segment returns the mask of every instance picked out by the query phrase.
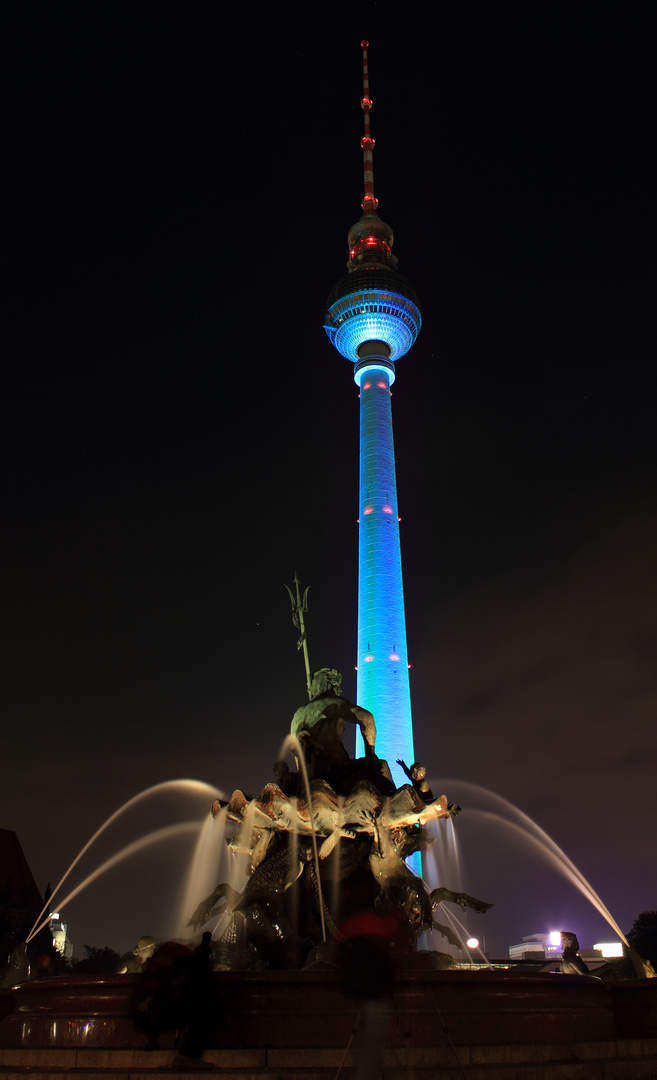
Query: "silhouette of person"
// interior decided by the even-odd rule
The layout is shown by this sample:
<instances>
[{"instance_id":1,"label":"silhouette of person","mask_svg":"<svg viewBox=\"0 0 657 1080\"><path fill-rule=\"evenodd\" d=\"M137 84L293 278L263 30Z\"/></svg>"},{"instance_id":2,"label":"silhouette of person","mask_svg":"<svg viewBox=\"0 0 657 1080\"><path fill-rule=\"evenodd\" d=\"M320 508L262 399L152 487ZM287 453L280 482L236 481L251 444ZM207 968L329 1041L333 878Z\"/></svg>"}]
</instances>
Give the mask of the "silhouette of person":
<instances>
[{"instance_id":1,"label":"silhouette of person","mask_svg":"<svg viewBox=\"0 0 657 1080\"><path fill-rule=\"evenodd\" d=\"M136 1025L145 1035L145 1050L160 1049L160 1035L167 1030L179 1032L177 1043L178 1051L173 1062L173 1068L190 1068L205 1069L213 1067L201 1057L203 1053L210 1045L212 1030L220 1015L213 984L210 957L211 933L205 932L199 945L193 951L178 942L167 942L160 946L146 962L130 1003L129 1014Z\"/></svg>"},{"instance_id":2,"label":"silhouette of person","mask_svg":"<svg viewBox=\"0 0 657 1080\"><path fill-rule=\"evenodd\" d=\"M340 926L344 941L341 949L342 957L343 989L348 994L356 998L361 1005L356 1031L354 1080L379 1080L383 1070L388 1010L385 999L391 999L395 976L392 951L392 944L400 929L400 920L398 912L391 912L386 915L367 913L353 916Z\"/></svg>"}]
</instances>

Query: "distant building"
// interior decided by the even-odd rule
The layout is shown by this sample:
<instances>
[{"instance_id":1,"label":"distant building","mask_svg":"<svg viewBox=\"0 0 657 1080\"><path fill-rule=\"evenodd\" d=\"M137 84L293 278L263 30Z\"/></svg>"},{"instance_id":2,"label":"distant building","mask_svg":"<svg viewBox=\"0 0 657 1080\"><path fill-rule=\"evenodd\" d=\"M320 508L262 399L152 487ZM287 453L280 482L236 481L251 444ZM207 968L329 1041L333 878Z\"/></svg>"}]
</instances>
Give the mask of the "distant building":
<instances>
[{"instance_id":1,"label":"distant building","mask_svg":"<svg viewBox=\"0 0 657 1080\"><path fill-rule=\"evenodd\" d=\"M562 950L559 931L554 931L550 933L537 933L524 937L521 943L509 946L509 959L532 959L537 960L542 959L549 960L561 958Z\"/></svg>"},{"instance_id":2,"label":"distant building","mask_svg":"<svg viewBox=\"0 0 657 1080\"><path fill-rule=\"evenodd\" d=\"M560 960L563 952L559 931L553 931L549 933L537 933L524 937L521 943L509 946L509 958L516 960ZM594 963L609 959L623 957L623 947L620 941L596 944L590 949L578 949L578 955L588 963Z\"/></svg>"},{"instance_id":3,"label":"distant building","mask_svg":"<svg viewBox=\"0 0 657 1080\"><path fill-rule=\"evenodd\" d=\"M59 913L52 913L50 920L50 928L52 935L52 942L54 947L65 960L70 961L73 955L73 945L67 935L67 923L63 921Z\"/></svg>"}]
</instances>

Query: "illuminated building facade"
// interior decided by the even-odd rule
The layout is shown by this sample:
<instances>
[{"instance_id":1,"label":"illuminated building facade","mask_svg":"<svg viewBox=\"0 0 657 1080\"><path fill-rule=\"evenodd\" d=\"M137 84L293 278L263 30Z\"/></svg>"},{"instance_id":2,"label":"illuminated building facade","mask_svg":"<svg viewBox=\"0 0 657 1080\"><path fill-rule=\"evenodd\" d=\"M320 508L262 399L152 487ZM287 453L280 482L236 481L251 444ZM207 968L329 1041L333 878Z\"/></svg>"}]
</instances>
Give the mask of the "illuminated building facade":
<instances>
[{"instance_id":1,"label":"illuminated building facade","mask_svg":"<svg viewBox=\"0 0 657 1080\"><path fill-rule=\"evenodd\" d=\"M73 956L73 946L67 934L67 923L63 921L58 911L50 914L50 928L52 935L52 942L54 947L66 960L70 961Z\"/></svg>"},{"instance_id":2,"label":"illuminated building facade","mask_svg":"<svg viewBox=\"0 0 657 1080\"><path fill-rule=\"evenodd\" d=\"M364 166L364 193L361 217L348 233L349 258L346 273L329 295L324 321L327 334L337 350L354 364L354 377L360 392L360 451L357 703L373 712L377 727L377 754L387 760L398 784L406 781L395 761L401 757L410 767L414 754L403 589L390 390L395 378L395 362L411 348L421 328L419 302L412 287L397 271L397 257L392 254L393 230L378 216L373 184L373 140L371 136L367 41L362 41L364 136L361 143Z\"/></svg>"}]
</instances>

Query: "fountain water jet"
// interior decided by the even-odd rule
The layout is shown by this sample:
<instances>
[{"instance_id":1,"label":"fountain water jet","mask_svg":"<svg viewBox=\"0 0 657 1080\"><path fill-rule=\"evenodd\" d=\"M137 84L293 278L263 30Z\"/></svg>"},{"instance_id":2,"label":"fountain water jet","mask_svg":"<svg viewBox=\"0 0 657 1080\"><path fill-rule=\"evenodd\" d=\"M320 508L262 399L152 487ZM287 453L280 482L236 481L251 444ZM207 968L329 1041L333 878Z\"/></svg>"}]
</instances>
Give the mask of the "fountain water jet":
<instances>
[{"instance_id":1,"label":"fountain water jet","mask_svg":"<svg viewBox=\"0 0 657 1080\"><path fill-rule=\"evenodd\" d=\"M461 943L461 951L467 955L470 951L466 941L470 938L470 933L467 927L458 917L454 911L445 908L443 912L446 916L453 929L454 929ZM481 956L484 963L488 968L492 967L481 946L477 944L476 950Z\"/></svg>"},{"instance_id":2,"label":"fountain water jet","mask_svg":"<svg viewBox=\"0 0 657 1080\"><path fill-rule=\"evenodd\" d=\"M461 852L454 818L450 817L445 822L445 829L434 827L432 831L430 844L424 854L423 863L423 878L432 889L448 881L459 889L463 888L463 878L461 864Z\"/></svg>"},{"instance_id":3,"label":"fountain water jet","mask_svg":"<svg viewBox=\"0 0 657 1080\"><path fill-rule=\"evenodd\" d=\"M545 833L546 842L521 825L511 821L494 812L474 809L471 817L481 820L491 821L516 834L524 841L528 841L563 877L576 887L606 921L627 947L629 942L604 903L581 872L574 865L557 844Z\"/></svg>"},{"instance_id":4,"label":"fountain water jet","mask_svg":"<svg viewBox=\"0 0 657 1080\"><path fill-rule=\"evenodd\" d=\"M326 928L323 897L321 891L321 882L319 860L311 790L305 759L300 743L295 735L289 734L281 746L280 756L283 757L289 752L293 754L298 766L301 770L307 803L314 862L320 896L319 908L322 934L322 942L326 943ZM295 827L295 832L298 840L298 834Z\"/></svg>"},{"instance_id":5,"label":"fountain water jet","mask_svg":"<svg viewBox=\"0 0 657 1080\"><path fill-rule=\"evenodd\" d=\"M199 828L199 822L187 822L176 825L171 825L146 835L126 846L106 861L89 875L64 898L58 905L59 910L64 910L67 904L77 896L87 887L108 871L123 861L141 852L147 847L170 840L176 836L198 832ZM49 913L37 923L30 932L26 940L27 945L46 924L50 918Z\"/></svg>"},{"instance_id":6,"label":"fountain water jet","mask_svg":"<svg viewBox=\"0 0 657 1080\"><path fill-rule=\"evenodd\" d=\"M54 910L56 898L65 882L74 869L87 852L111 826L131 810L146 802L163 795L176 794L191 797L196 805L202 800L206 805L210 795L218 796L219 792L216 788L203 782L189 779L179 779L160 783L142 791L120 806L96 831L82 848L53 890L26 939L26 945L50 919L50 911ZM158 830L123 849L86 878L84 882L56 905L60 910L89 884L122 860L152 844L161 842L163 830ZM191 826L198 828L198 822L183 825L183 832ZM169 838L176 833L175 832L169 833Z\"/></svg>"},{"instance_id":7,"label":"fountain water jet","mask_svg":"<svg viewBox=\"0 0 657 1080\"><path fill-rule=\"evenodd\" d=\"M227 807L223 807L216 816L208 813L200 829L179 905L176 922L180 929L180 936L184 936L184 929L187 916L197 896L205 894L211 887L218 872L221 873L223 865L230 874L233 870L226 841L227 823Z\"/></svg>"},{"instance_id":8,"label":"fountain water jet","mask_svg":"<svg viewBox=\"0 0 657 1080\"><path fill-rule=\"evenodd\" d=\"M468 820L477 819L487 821L514 833L520 840L530 843L533 849L576 888L604 919L624 943L628 947L627 939L604 903L583 874L562 849L533 819L505 798L482 786L451 778L453 779L444 782L465 790L469 799L484 798L489 805L497 806L499 810L482 809L468 804Z\"/></svg>"}]
</instances>

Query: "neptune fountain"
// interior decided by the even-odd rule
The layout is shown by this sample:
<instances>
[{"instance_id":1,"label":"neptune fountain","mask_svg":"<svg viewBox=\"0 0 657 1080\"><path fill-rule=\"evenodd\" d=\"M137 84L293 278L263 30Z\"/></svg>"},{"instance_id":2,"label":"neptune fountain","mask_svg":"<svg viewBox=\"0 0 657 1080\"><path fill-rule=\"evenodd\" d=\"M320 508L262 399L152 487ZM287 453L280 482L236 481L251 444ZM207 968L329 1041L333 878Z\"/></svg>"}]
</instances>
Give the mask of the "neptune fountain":
<instances>
[{"instance_id":1,"label":"neptune fountain","mask_svg":"<svg viewBox=\"0 0 657 1080\"><path fill-rule=\"evenodd\" d=\"M379 1054L393 1068L406 1068L427 1079L443 1069L476 1069L485 1061L487 1080L507 1080L549 1060L568 1070L587 1064L587 1076L619 1078L631 1067L651 1068L657 1060L655 980L605 983L586 974L559 975L501 967L460 969L447 954L419 950L423 933L436 928L451 944L460 944L453 931L435 918L443 900L484 914L491 904L446 888L428 889L406 864L408 857L426 848L459 807L431 793L422 764L399 762L410 782L396 788L386 761L377 756L375 717L342 696L340 675L327 667L309 679L309 702L296 711L282 753L295 755L295 771L282 759L274 765L275 778L254 799L238 788L228 800L215 799L206 823L214 830L224 821L238 826L227 842L237 868L247 863L247 884L228 874L187 918L195 932L209 924L213 934L211 992L222 1003L208 1037L205 1067L246 1070L245 1076L286 1075L303 1066L343 1068L355 1033L366 1029L365 1015L385 1017L385 1035L379 1039ZM43 1050L67 1069L124 1068L126 1060L146 1074L170 1066L175 1034L165 1030L159 1048L144 1050L144 1037L131 1012L142 975L120 974L105 976L73 976L29 981L0 992L0 1007L7 1015L0 1025L0 1061L36 1068ZM359 727L365 756L352 759L342 743L345 722Z\"/></svg>"},{"instance_id":2,"label":"neptune fountain","mask_svg":"<svg viewBox=\"0 0 657 1080\"><path fill-rule=\"evenodd\" d=\"M424 778L425 770L417 762L410 768L400 762L412 782L396 789L387 762L376 755L376 728L373 714L342 697L340 674L333 668L322 668L310 680L310 701L295 712L286 746L294 752L298 771L292 773L283 760L274 765L278 783L268 783L254 800L237 789L226 804L217 799L212 808L213 816L222 813L241 826L230 842L235 851L248 853L248 881L242 892L224 881L197 906L187 924L197 930L218 916L225 915L218 951L220 966L230 970L242 968L301 968L309 964L329 963L336 944L345 940L340 925L369 911L397 923L391 940L399 957L412 955L422 934L435 927L453 944L460 944L453 931L435 920L436 907L445 899L484 914L491 905L469 895L438 887L430 892L406 864L406 859L432 842L427 825L456 814L460 808L449 804L445 795L434 798ZM359 726L366 756L352 759L341 741L345 722Z\"/></svg>"}]
</instances>

